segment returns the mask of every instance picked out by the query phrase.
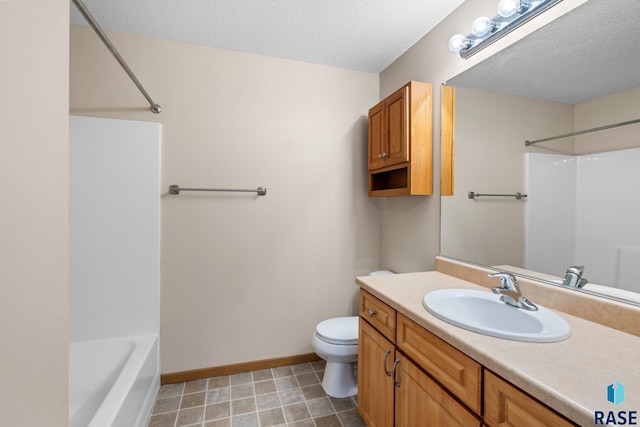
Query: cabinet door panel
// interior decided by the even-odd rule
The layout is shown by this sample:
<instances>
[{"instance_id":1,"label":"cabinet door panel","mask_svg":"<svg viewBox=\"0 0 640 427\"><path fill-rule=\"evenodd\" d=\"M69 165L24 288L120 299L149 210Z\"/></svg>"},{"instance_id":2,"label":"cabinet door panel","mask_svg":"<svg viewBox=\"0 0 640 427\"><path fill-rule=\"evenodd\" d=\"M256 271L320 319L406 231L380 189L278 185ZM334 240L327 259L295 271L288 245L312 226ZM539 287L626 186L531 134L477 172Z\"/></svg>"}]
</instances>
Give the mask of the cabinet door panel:
<instances>
[{"instance_id":1,"label":"cabinet door panel","mask_svg":"<svg viewBox=\"0 0 640 427\"><path fill-rule=\"evenodd\" d=\"M477 413L481 412L482 366L475 361L403 315L397 314L397 346L402 351L464 403Z\"/></svg>"},{"instance_id":2,"label":"cabinet door panel","mask_svg":"<svg viewBox=\"0 0 640 427\"><path fill-rule=\"evenodd\" d=\"M485 422L492 427L545 427L549 426L560 427L574 426L574 424L537 401L511 384L485 369Z\"/></svg>"},{"instance_id":3,"label":"cabinet door panel","mask_svg":"<svg viewBox=\"0 0 640 427\"><path fill-rule=\"evenodd\" d=\"M358 376L358 410L368 427L392 427L394 416L394 392L393 379L385 373L391 371L395 357L395 346L361 318L359 322Z\"/></svg>"},{"instance_id":4,"label":"cabinet door panel","mask_svg":"<svg viewBox=\"0 0 640 427\"><path fill-rule=\"evenodd\" d=\"M408 95L408 86L405 86L386 100L386 107L388 134L386 164L388 166L409 161L409 132Z\"/></svg>"},{"instance_id":5,"label":"cabinet door panel","mask_svg":"<svg viewBox=\"0 0 640 427\"><path fill-rule=\"evenodd\" d=\"M396 370L396 378L399 384L396 390L396 404L395 427L433 426L444 427L481 427L481 422L473 414L451 396L434 381L401 354L398 357L400 361Z\"/></svg>"},{"instance_id":6,"label":"cabinet door panel","mask_svg":"<svg viewBox=\"0 0 640 427\"><path fill-rule=\"evenodd\" d=\"M369 170L381 168L385 166L385 158L381 156L385 151L386 142L385 121L385 112L384 103L381 103L370 109L369 113L368 132L368 158Z\"/></svg>"}]
</instances>

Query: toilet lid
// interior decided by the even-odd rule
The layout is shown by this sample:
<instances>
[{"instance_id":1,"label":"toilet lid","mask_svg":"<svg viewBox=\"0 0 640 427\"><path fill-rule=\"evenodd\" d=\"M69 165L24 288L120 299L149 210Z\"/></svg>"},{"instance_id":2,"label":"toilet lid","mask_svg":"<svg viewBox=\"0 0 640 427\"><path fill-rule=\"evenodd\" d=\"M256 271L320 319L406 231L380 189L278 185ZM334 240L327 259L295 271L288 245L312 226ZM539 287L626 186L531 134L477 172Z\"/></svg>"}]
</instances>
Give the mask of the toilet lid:
<instances>
[{"instance_id":1,"label":"toilet lid","mask_svg":"<svg viewBox=\"0 0 640 427\"><path fill-rule=\"evenodd\" d=\"M348 345L357 344L358 340L358 318L356 315L351 317L342 317L329 319L319 323L316 328L316 333L319 338L327 342L335 344Z\"/></svg>"}]
</instances>

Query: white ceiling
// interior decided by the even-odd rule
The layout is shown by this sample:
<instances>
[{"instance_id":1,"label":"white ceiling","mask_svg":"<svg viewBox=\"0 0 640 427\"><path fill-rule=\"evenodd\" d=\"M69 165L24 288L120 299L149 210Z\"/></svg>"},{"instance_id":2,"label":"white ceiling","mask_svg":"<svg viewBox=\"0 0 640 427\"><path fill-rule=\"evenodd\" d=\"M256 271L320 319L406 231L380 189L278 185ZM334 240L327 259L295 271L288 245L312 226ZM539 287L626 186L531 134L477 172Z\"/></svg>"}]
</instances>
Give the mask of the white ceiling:
<instances>
[{"instance_id":1,"label":"white ceiling","mask_svg":"<svg viewBox=\"0 0 640 427\"><path fill-rule=\"evenodd\" d=\"M374 73L381 72L461 4L463 0L230 0L84 0L85 5L103 29L137 34L237 51L248 52ZM72 4L71 7L71 24L88 25Z\"/></svg>"}]
</instances>

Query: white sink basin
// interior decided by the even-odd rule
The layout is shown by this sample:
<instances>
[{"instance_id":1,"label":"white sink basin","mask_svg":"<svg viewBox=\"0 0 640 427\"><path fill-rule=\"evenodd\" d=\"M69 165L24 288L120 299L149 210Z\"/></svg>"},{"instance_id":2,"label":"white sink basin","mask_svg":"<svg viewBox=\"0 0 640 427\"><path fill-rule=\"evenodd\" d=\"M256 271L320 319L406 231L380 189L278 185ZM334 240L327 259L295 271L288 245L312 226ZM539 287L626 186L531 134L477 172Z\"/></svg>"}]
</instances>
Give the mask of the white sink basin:
<instances>
[{"instance_id":1,"label":"white sink basin","mask_svg":"<svg viewBox=\"0 0 640 427\"><path fill-rule=\"evenodd\" d=\"M555 342L565 340L571 336L571 330L569 325L561 316L541 306L537 311L530 311L510 306L501 301L499 296L490 292L464 289L443 289L430 292L423 297L423 305L430 313L444 321L465 329L491 336L513 340L531 342Z\"/></svg>"}]
</instances>

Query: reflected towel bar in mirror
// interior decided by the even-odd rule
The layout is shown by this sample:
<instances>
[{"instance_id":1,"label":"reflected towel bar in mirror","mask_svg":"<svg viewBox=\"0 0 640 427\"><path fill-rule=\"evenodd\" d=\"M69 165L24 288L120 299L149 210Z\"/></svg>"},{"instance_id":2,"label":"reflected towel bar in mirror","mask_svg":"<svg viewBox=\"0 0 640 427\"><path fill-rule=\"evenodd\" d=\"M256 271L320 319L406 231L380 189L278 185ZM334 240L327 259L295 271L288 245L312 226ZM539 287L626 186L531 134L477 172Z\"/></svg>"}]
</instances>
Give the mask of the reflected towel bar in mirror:
<instances>
[{"instance_id":1,"label":"reflected towel bar in mirror","mask_svg":"<svg viewBox=\"0 0 640 427\"><path fill-rule=\"evenodd\" d=\"M474 199L478 197L513 197L519 200L519 199L523 199L528 197L527 194L518 193L514 194L483 194L472 192L468 192L468 198L470 199Z\"/></svg>"},{"instance_id":2,"label":"reflected towel bar in mirror","mask_svg":"<svg viewBox=\"0 0 640 427\"><path fill-rule=\"evenodd\" d=\"M259 187L256 189L216 189L210 188L212 189L198 188L182 188L177 185L169 185L169 194L179 195L181 191L198 191L221 192L255 192L259 196L265 196L267 192L266 187Z\"/></svg>"}]
</instances>

